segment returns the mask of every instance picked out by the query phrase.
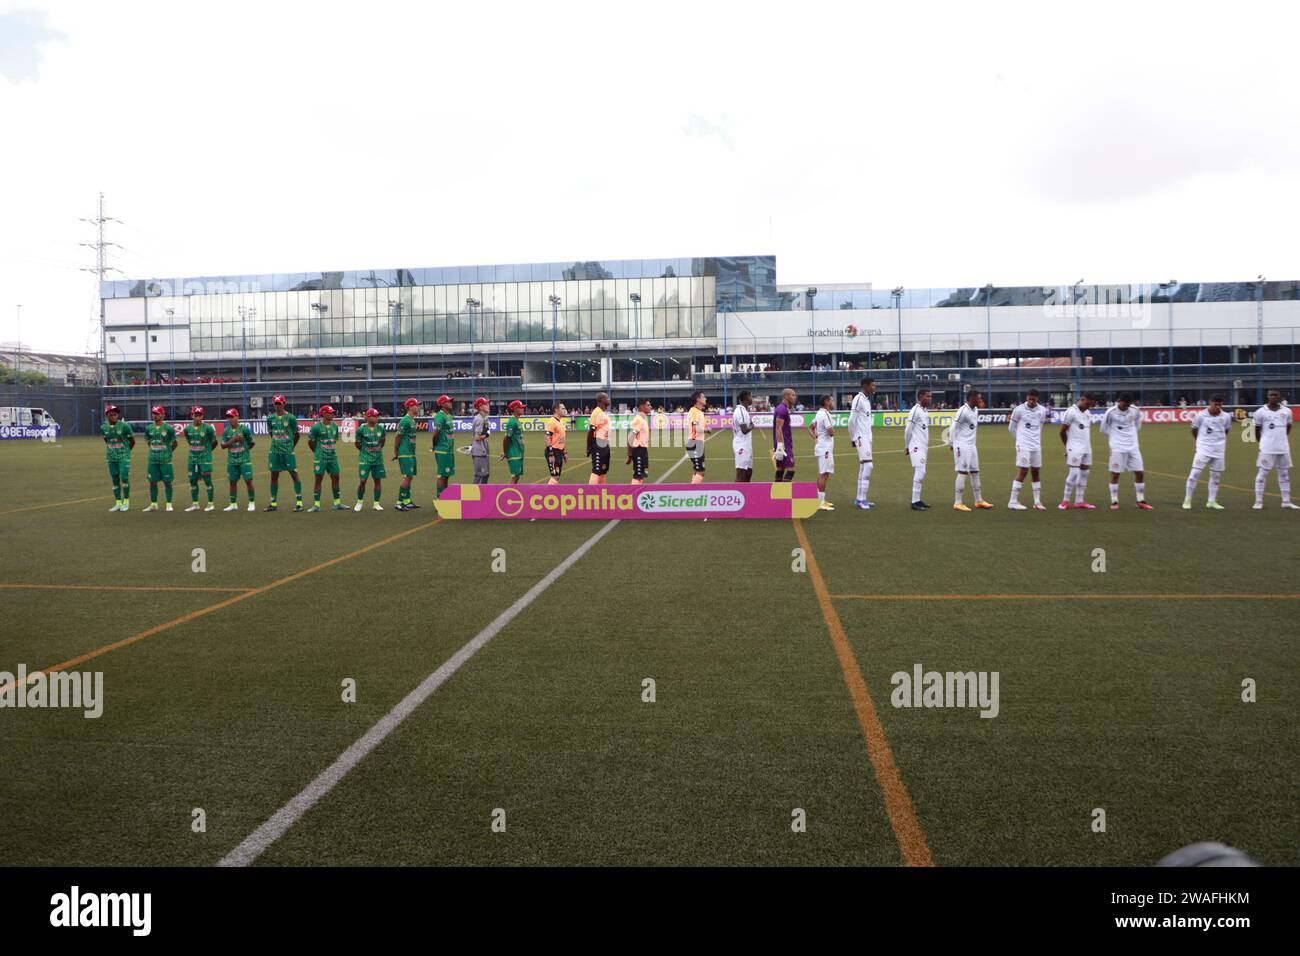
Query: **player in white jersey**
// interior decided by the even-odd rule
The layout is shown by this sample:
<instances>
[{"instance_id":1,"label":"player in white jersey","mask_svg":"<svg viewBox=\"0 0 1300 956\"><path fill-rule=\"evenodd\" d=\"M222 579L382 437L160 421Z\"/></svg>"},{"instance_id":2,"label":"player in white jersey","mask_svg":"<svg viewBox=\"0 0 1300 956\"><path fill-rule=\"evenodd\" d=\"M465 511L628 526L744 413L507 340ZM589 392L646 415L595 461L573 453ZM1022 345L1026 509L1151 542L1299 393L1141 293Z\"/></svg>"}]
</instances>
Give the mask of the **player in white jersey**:
<instances>
[{"instance_id":1,"label":"player in white jersey","mask_svg":"<svg viewBox=\"0 0 1300 956\"><path fill-rule=\"evenodd\" d=\"M1108 408L1101 421L1101 431L1109 437L1110 454L1109 461L1111 510L1119 510L1119 477L1122 472L1131 471L1134 475L1137 508L1144 510L1154 510L1145 499L1144 464L1139 446L1138 432L1142 426L1142 417L1139 409L1132 404L1133 400L1131 394L1124 392L1119 395L1114 406Z\"/></svg>"},{"instance_id":2,"label":"player in white jersey","mask_svg":"<svg viewBox=\"0 0 1300 956\"><path fill-rule=\"evenodd\" d=\"M864 510L874 509L875 505L867 499L869 484L873 468L872 451L872 430L874 413L871 400L876 388L874 378L867 377L861 380L859 393L854 395L851 403L848 430L852 446L857 450L859 466L857 484L857 494L852 506Z\"/></svg>"},{"instance_id":3,"label":"player in white jersey","mask_svg":"<svg viewBox=\"0 0 1300 956\"><path fill-rule=\"evenodd\" d=\"M1291 429L1292 413L1290 407L1283 404L1281 393L1277 390L1270 390L1267 394L1267 403L1252 414L1258 447L1254 510L1262 509L1268 471L1276 469L1279 488L1282 498L1282 508L1295 509L1300 507L1291 501L1289 474L1291 459L1288 437Z\"/></svg>"},{"instance_id":4,"label":"player in white jersey","mask_svg":"<svg viewBox=\"0 0 1300 956\"><path fill-rule=\"evenodd\" d=\"M905 428L905 453L913 468L911 508L918 511L929 510L930 506L921 499L921 491L928 459L929 438L928 431L930 419L928 411L931 401L931 390L922 389L917 392L917 404L913 406L908 415Z\"/></svg>"},{"instance_id":5,"label":"player in white jersey","mask_svg":"<svg viewBox=\"0 0 1300 956\"><path fill-rule=\"evenodd\" d=\"M1092 405L1092 396L1086 392L1081 394L1077 402L1066 409L1062 419L1060 438L1065 447L1068 470L1062 501L1058 506L1059 511L1071 508L1070 496L1073 491L1074 499L1073 507L1092 511L1096 507L1085 501L1085 491L1092 462L1091 432L1093 417L1089 410Z\"/></svg>"},{"instance_id":6,"label":"player in white jersey","mask_svg":"<svg viewBox=\"0 0 1300 956\"><path fill-rule=\"evenodd\" d=\"M817 481L819 502L819 510L834 511L834 505L826 500L826 489L829 478L834 471L834 438L835 430L831 410L835 401L832 394L822 396L821 405L808 429L814 438L814 451L818 461L818 477Z\"/></svg>"},{"instance_id":7,"label":"player in white jersey","mask_svg":"<svg viewBox=\"0 0 1300 956\"><path fill-rule=\"evenodd\" d=\"M738 483L751 481L753 468L753 427L751 411L752 397L750 391L741 391L732 414L733 450L735 459L736 479Z\"/></svg>"},{"instance_id":8,"label":"player in white jersey","mask_svg":"<svg viewBox=\"0 0 1300 956\"><path fill-rule=\"evenodd\" d=\"M975 509L985 509L994 507L983 499L979 474L979 461L976 439L979 416L980 391L972 390L967 394L966 402L957 409L951 429L951 446L956 474L954 510L968 512L972 509L963 503L965 480L969 476L971 482Z\"/></svg>"},{"instance_id":9,"label":"player in white jersey","mask_svg":"<svg viewBox=\"0 0 1300 956\"><path fill-rule=\"evenodd\" d=\"M1042 462L1042 428L1050 420L1050 413L1046 406L1040 404L1038 391L1032 389L1026 392L1026 400L1014 409L1010 418L1008 429L1013 435L1016 453L1017 477L1013 480L1008 508L1012 510L1028 510L1018 499L1026 476L1031 477L1034 510L1046 510L1041 501L1041 489L1040 470Z\"/></svg>"},{"instance_id":10,"label":"player in white jersey","mask_svg":"<svg viewBox=\"0 0 1300 956\"><path fill-rule=\"evenodd\" d=\"M1217 501L1217 493L1224 468L1227 442L1231 429L1232 418L1222 410L1223 398L1217 394L1211 396L1206 409L1198 412L1191 426L1195 449L1192 467L1187 480L1185 498L1182 506L1184 510L1191 510L1194 491L1203 470L1209 468L1207 509L1225 510Z\"/></svg>"}]
</instances>

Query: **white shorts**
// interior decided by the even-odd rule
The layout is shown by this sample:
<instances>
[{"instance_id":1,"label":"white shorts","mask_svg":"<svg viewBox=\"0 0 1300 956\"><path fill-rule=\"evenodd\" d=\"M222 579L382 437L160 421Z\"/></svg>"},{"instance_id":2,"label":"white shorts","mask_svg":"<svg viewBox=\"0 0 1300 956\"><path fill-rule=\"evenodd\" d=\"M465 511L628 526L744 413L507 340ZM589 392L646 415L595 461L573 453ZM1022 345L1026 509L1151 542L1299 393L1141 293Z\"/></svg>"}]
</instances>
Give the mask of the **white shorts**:
<instances>
[{"instance_id":1,"label":"white shorts","mask_svg":"<svg viewBox=\"0 0 1300 956\"><path fill-rule=\"evenodd\" d=\"M818 474L832 474L834 471L834 445L814 447L818 460Z\"/></svg>"},{"instance_id":2,"label":"white shorts","mask_svg":"<svg viewBox=\"0 0 1300 956\"><path fill-rule=\"evenodd\" d=\"M1273 454L1259 453L1257 460L1257 468L1266 471L1276 468L1289 470L1292 465L1290 452Z\"/></svg>"},{"instance_id":3,"label":"white shorts","mask_svg":"<svg viewBox=\"0 0 1300 956\"><path fill-rule=\"evenodd\" d=\"M971 473L979 471L979 460L977 447L953 445L952 447L955 471L959 473Z\"/></svg>"},{"instance_id":4,"label":"white shorts","mask_svg":"<svg viewBox=\"0 0 1300 956\"><path fill-rule=\"evenodd\" d=\"M1091 467L1092 463L1092 453L1083 451L1071 451L1067 450L1067 465L1070 467Z\"/></svg>"},{"instance_id":5,"label":"white shorts","mask_svg":"<svg viewBox=\"0 0 1300 956\"><path fill-rule=\"evenodd\" d=\"M1016 450L1016 467L1021 468L1041 468L1042 462L1042 452L1041 447L1037 448L1023 448L1017 445Z\"/></svg>"},{"instance_id":6,"label":"white shorts","mask_svg":"<svg viewBox=\"0 0 1300 956\"><path fill-rule=\"evenodd\" d=\"M1225 470L1225 457L1210 457L1199 454L1194 456L1192 467L1195 469L1203 469L1208 467L1211 472L1221 472Z\"/></svg>"},{"instance_id":7,"label":"white shorts","mask_svg":"<svg viewBox=\"0 0 1300 956\"><path fill-rule=\"evenodd\" d=\"M923 450L920 452L912 452L908 457L910 465L915 469L919 468L923 470L927 468L928 462L928 456Z\"/></svg>"},{"instance_id":8,"label":"white shorts","mask_svg":"<svg viewBox=\"0 0 1300 956\"><path fill-rule=\"evenodd\" d=\"M861 464L872 460L872 446L870 442L862 442L860 441L856 448L858 455L858 459Z\"/></svg>"},{"instance_id":9,"label":"white shorts","mask_svg":"<svg viewBox=\"0 0 1300 956\"><path fill-rule=\"evenodd\" d=\"M752 446L746 447L733 446L735 462L735 468L743 470L749 470L753 468L753 453Z\"/></svg>"},{"instance_id":10,"label":"white shorts","mask_svg":"<svg viewBox=\"0 0 1300 956\"><path fill-rule=\"evenodd\" d=\"M1119 451L1111 450L1109 461L1109 471L1115 475L1126 471L1135 472L1144 471L1143 459L1139 450L1126 451Z\"/></svg>"}]
</instances>

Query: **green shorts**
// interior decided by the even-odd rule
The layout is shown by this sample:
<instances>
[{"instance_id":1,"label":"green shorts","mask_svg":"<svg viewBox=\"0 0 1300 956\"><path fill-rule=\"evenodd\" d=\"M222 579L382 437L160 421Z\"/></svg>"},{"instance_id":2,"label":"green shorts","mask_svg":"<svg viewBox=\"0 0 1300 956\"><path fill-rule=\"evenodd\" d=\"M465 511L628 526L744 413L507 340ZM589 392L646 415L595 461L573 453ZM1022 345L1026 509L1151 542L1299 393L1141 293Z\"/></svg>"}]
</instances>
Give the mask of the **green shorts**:
<instances>
[{"instance_id":1,"label":"green shorts","mask_svg":"<svg viewBox=\"0 0 1300 956\"><path fill-rule=\"evenodd\" d=\"M524 458L509 458L508 463L509 473L513 476L522 476L524 471Z\"/></svg>"},{"instance_id":2,"label":"green shorts","mask_svg":"<svg viewBox=\"0 0 1300 956\"><path fill-rule=\"evenodd\" d=\"M296 455L293 453L269 452L268 467L271 472L286 471L297 472L296 459Z\"/></svg>"},{"instance_id":3,"label":"green shorts","mask_svg":"<svg viewBox=\"0 0 1300 956\"><path fill-rule=\"evenodd\" d=\"M363 461L359 463L359 478L363 482L372 477L377 480L386 477L386 470L383 461L367 462Z\"/></svg>"},{"instance_id":4,"label":"green shorts","mask_svg":"<svg viewBox=\"0 0 1300 956\"><path fill-rule=\"evenodd\" d=\"M191 479L196 480L212 474L213 468L213 464L211 460L206 460L202 461L190 461L187 465L187 472Z\"/></svg>"},{"instance_id":5,"label":"green shorts","mask_svg":"<svg viewBox=\"0 0 1300 956\"><path fill-rule=\"evenodd\" d=\"M150 462L147 466L147 480L152 483L161 481L167 483L173 482L174 478L174 467L172 463L158 463Z\"/></svg>"},{"instance_id":6,"label":"green shorts","mask_svg":"<svg viewBox=\"0 0 1300 956\"><path fill-rule=\"evenodd\" d=\"M455 452L451 451L443 452L439 451L435 451L435 457L437 468L437 473L439 477L450 477L454 475L455 471Z\"/></svg>"},{"instance_id":7,"label":"green shorts","mask_svg":"<svg viewBox=\"0 0 1300 956\"><path fill-rule=\"evenodd\" d=\"M107 464L110 477L122 479L124 480L129 478L130 468L130 459L123 460L109 460Z\"/></svg>"},{"instance_id":8,"label":"green shorts","mask_svg":"<svg viewBox=\"0 0 1300 956\"><path fill-rule=\"evenodd\" d=\"M417 475L417 458L413 455L411 456L399 456L398 460L399 464L400 472L403 476L409 476L413 477Z\"/></svg>"},{"instance_id":9,"label":"green shorts","mask_svg":"<svg viewBox=\"0 0 1300 956\"><path fill-rule=\"evenodd\" d=\"M316 476L321 476L326 474L333 475L339 475L340 472L337 458L329 459L316 459L313 463L313 471Z\"/></svg>"},{"instance_id":10,"label":"green shorts","mask_svg":"<svg viewBox=\"0 0 1300 956\"><path fill-rule=\"evenodd\" d=\"M253 470L251 462L227 462L227 477L230 482L236 482L242 479L247 481L251 481L253 477Z\"/></svg>"}]
</instances>

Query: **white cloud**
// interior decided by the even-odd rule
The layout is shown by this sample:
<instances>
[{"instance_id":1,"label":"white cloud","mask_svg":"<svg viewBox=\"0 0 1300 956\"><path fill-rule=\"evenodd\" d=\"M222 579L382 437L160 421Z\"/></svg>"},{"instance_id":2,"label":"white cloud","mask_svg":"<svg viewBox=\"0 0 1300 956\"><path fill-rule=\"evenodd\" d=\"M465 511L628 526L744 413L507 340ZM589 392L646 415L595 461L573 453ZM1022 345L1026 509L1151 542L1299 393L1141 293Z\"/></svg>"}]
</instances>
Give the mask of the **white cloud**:
<instances>
[{"instance_id":1,"label":"white cloud","mask_svg":"<svg viewBox=\"0 0 1300 956\"><path fill-rule=\"evenodd\" d=\"M1290 226L1300 212L1296 123L1300 68L1285 49L1292 13L1275 5L1099 4L1076 8L1039 5L660 4L651 7L579 2L560 4L69 4L47 5L46 28L67 38L44 46L36 79L0 80L0 111L13 135L0 157L6 200L0 222L0 338L11 338L12 303L23 302L24 339L36 347L81 350L95 304L85 226L100 188L114 217L115 263L132 277L498 262L776 252L782 282L868 281L916 286L1160 279L1215 279L1292 274Z\"/></svg>"},{"instance_id":2,"label":"white cloud","mask_svg":"<svg viewBox=\"0 0 1300 956\"><path fill-rule=\"evenodd\" d=\"M0 11L0 76L13 81L33 80L37 78L42 51L47 44L66 39L59 31L49 29L44 11L27 9L15 9L8 11Z\"/></svg>"}]
</instances>

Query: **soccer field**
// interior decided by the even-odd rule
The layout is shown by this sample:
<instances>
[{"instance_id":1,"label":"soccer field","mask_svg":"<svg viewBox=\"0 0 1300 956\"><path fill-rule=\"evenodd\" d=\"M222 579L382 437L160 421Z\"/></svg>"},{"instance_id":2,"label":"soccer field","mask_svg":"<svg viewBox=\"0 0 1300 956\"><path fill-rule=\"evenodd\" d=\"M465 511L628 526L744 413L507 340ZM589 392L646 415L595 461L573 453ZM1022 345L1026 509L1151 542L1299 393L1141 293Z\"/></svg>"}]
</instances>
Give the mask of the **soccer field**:
<instances>
[{"instance_id":1,"label":"soccer field","mask_svg":"<svg viewBox=\"0 0 1300 956\"><path fill-rule=\"evenodd\" d=\"M1004 427L980 429L984 492L994 511L952 512L953 471L946 448L933 448L924 494L933 511L913 513L901 430L877 430L872 513L852 509L857 455L842 435L829 497L839 508L804 521L622 521L593 543L604 522L439 522L432 506L433 461L422 441L416 512L396 513L394 467L384 485L385 512L295 514L286 477L278 513L183 513L190 500L179 449L174 513L146 513L145 448L135 448L131 513L114 515L102 441L0 442L1 672L59 666L103 673L103 716L90 720L74 709L0 709L0 811L9 832L0 864L214 864L242 846L240 861L262 864L518 864L1147 865L1193 840L1224 840L1265 864L1296 864L1298 515L1281 510L1272 477L1264 511L1252 511L1255 446L1231 439L1219 512L1179 508L1193 444L1185 425L1142 430L1151 513L1135 509L1131 475L1122 477L1120 512L1108 512L1103 439L1088 494L1098 511L1057 511L1066 470L1054 432L1045 437L1044 513L1006 510L1014 454ZM923 671L998 673L998 714L985 720L976 708L893 707L891 676ZM394 707L538 584L545 584L382 739L366 736ZM315 802L264 839L244 842L319 777ZM709 442L710 480L733 478L728 435ZM355 451L341 450L343 501L355 501ZM807 432L796 435L801 482L816 478ZM269 499L265 445L254 450L259 509ZM680 450L652 449L652 479L679 461ZM538 440L530 440L527 480L545 480ZM223 452L214 472L218 509L227 501ZM582 459L573 460L565 480L586 481ZM584 545L589 548L558 577L551 573ZM618 453L610 480L628 477ZM335 762L361 740L356 762ZM472 471L459 455L457 482ZM1248 678L1258 700L1242 701Z\"/></svg>"}]
</instances>

